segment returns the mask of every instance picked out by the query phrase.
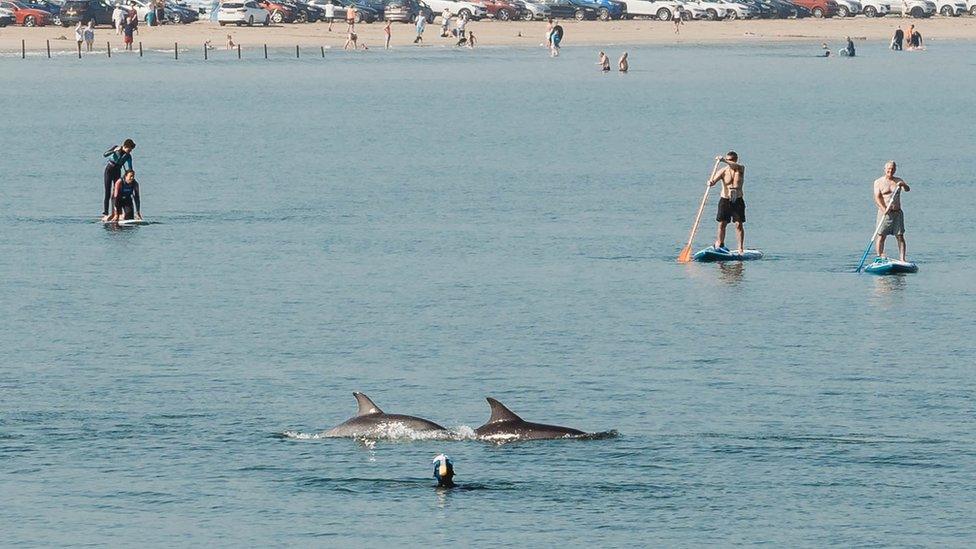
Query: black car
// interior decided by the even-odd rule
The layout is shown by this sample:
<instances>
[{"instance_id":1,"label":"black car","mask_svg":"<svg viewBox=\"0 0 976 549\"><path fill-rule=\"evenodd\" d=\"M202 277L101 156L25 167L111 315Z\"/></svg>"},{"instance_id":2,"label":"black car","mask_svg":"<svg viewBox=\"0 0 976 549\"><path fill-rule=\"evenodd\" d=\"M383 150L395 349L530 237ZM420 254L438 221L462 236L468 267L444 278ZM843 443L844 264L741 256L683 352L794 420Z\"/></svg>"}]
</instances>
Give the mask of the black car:
<instances>
[{"instance_id":1,"label":"black car","mask_svg":"<svg viewBox=\"0 0 976 549\"><path fill-rule=\"evenodd\" d=\"M291 10L293 14L295 23L312 23L317 21L323 16L323 12L317 8L300 1L295 0L291 0L286 2L280 2Z\"/></svg>"},{"instance_id":2,"label":"black car","mask_svg":"<svg viewBox=\"0 0 976 549\"><path fill-rule=\"evenodd\" d=\"M13 16L5 14L0 14L0 27L5 27L14 24L15 20Z\"/></svg>"},{"instance_id":3,"label":"black car","mask_svg":"<svg viewBox=\"0 0 976 549\"><path fill-rule=\"evenodd\" d=\"M102 25L113 26L112 15L114 8L103 0L67 0L62 7L60 14L61 26L66 27L75 25L80 22L84 24L93 20L95 25Z\"/></svg>"},{"instance_id":4,"label":"black car","mask_svg":"<svg viewBox=\"0 0 976 549\"><path fill-rule=\"evenodd\" d=\"M781 14L785 13L787 15L780 15L785 18L794 18L798 19L812 16L811 11L807 8L786 0L763 0L767 2L772 2L778 6Z\"/></svg>"},{"instance_id":5,"label":"black car","mask_svg":"<svg viewBox=\"0 0 976 549\"><path fill-rule=\"evenodd\" d=\"M427 22L431 24L436 16L427 5L416 0L388 0L384 2L383 15L383 19L387 21L410 23L415 22L418 13L422 14Z\"/></svg>"},{"instance_id":6,"label":"black car","mask_svg":"<svg viewBox=\"0 0 976 549\"><path fill-rule=\"evenodd\" d=\"M551 17L558 19L595 20L598 18L600 7L599 5L582 0L540 0L540 3L546 5L551 10Z\"/></svg>"}]
</instances>

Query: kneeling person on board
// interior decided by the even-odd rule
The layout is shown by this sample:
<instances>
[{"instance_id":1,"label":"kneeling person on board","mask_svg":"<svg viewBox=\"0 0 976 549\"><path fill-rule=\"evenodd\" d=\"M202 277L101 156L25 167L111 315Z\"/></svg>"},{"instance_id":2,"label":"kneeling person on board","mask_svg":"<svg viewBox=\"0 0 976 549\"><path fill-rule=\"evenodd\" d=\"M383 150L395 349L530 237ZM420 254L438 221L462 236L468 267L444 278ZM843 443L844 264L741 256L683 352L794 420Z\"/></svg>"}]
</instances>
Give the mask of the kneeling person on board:
<instances>
[{"instance_id":1,"label":"kneeling person on board","mask_svg":"<svg viewBox=\"0 0 976 549\"><path fill-rule=\"evenodd\" d=\"M131 169L126 171L123 177L116 181L113 196L115 203L115 212L113 216L110 220L116 221L123 220L142 219L139 186L138 182L135 179L135 172Z\"/></svg>"},{"instance_id":2,"label":"kneeling person on board","mask_svg":"<svg viewBox=\"0 0 976 549\"><path fill-rule=\"evenodd\" d=\"M109 215L109 211L110 199L113 195L113 186L117 180L121 179L123 166L129 170L133 169L131 152L135 149L136 145L132 139L127 139L119 146L113 147L103 154L108 160L104 170L103 178L104 182L103 212L102 213L103 219Z\"/></svg>"},{"instance_id":3,"label":"kneeling person on board","mask_svg":"<svg viewBox=\"0 0 976 549\"><path fill-rule=\"evenodd\" d=\"M904 217L900 201L900 195L895 193L899 189L909 193L910 188L902 179L894 176L897 167L895 161L889 161L885 166L885 175L874 181L873 186L875 203L878 209L878 217L877 222L879 226L876 244L878 257L885 257L885 240L888 235L894 235L897 240L901 262L907 261L906 257L907 249L904 237Z\"/></svg>"},{"instance_id":4,"label":"kneeling person on board","mask_svg":"<svg viewBox=\"0 0 976 549\"><path fill-rule=\"evenodd\" d=\"M717 212L718 232L715 248L725 249L725 238L727 224L731 221L735 223L739 246L738 253L744 253L744 239L745 205L743 193L745 167L738 163L738 157L736 152L730 151L723 157L717 157L716 160L725 163L725 167L718 171L708 184L712 187L721 180L722 188Z\"/></svg>"}]
</instances>

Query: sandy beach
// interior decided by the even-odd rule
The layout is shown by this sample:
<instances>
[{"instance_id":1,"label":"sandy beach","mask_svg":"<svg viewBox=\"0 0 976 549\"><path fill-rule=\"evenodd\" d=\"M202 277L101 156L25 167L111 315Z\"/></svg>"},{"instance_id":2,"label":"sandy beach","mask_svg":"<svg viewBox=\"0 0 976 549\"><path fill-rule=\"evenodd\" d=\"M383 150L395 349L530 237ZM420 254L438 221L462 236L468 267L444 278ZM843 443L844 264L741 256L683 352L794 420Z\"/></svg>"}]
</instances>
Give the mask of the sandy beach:
<instances>
[{"instance_id":1,"label":"sandy beach","mask_svg":"<svg viewBox=\"0 0 976 549\"><path fill-rule=\"evenodd\" d=\"M888 41L895 27L915 23L927 43L940 40L976 40L976 18L967 17L949 18L938 17L926 20L890 17L871 19L861 17L844 19L760 20L685 23L676 35L672 23L648 20L601 22L560 21L566 30L565 46L594 45L733 43L752 44L777 42L838 41L849 35L859 41ZM169 25L153 28L141 26L135 40L148 49L172 49L174 43L179 43L181 48L196 49L209 39L216 48L226 47L228 33L245 49L261 48L265 44L273 48L301 46L312 47L341 48L346 38L344 24L336 24L331 33L323 23L263 27L220 27L208 21L200 21L187 25ZM49 39L52 51L75 51L72 29L48 26L40 28L7 27L0 30L0 51L20 52L23 39L27 52L45 51ZM475 33L481 46L538 46L545 31L545 22L500 22L487 20L469 24L469 29ZM383 23L358 25L359 39L373 49L382 47ZM414 26L409 24L394 24L392 46L413 48ZM109 40L113 50L122 49L122 40L110 28L99 28L96 33L96 50L104 51ZM428 25L425 37L427 47L449 45L451 41L439 37L439 24Z\"/></svg>"}]
</instances>

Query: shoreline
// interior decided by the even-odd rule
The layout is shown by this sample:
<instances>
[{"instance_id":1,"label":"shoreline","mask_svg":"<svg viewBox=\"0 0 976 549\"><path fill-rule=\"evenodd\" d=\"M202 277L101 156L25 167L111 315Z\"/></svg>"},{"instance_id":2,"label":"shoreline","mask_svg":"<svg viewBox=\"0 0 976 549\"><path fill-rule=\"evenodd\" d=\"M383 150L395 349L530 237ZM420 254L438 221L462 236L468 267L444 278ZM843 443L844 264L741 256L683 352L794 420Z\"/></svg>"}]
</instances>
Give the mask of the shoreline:
<instances>
[{"instance_id":1,"label":"shoreline","mask_svg":"<svg viewBox=\"0 0 976 549\"><path fill-rule=\"evenodd\" d=\"M750 44L820 42L839 42L849 35L857 42L880 41L887 43L896 27L915 24L922 34L924 41L976 41L976 17L915 19L890 16L872 19L861 17L842 19L699 21L685 22L677 36L671 22L644 20L602 22L559 21L566 30L564 46ZM300 46L341 50L346 38L345 23L336 23L330 34L325 23L263 27L221 27L209 21L200 21L186 25L141 26L135 39L136 47L140 41L146 49L172 51L175 42L191 50L200 48L208 39L217 50L226 48L228 34L244 48L251 50L262 47L277 48ZM45 53L49 40L52 53L76 52L72 28L47 26L34 28L8 27L0 29L0 53L21 53L22 44L28 53ZM501 22L485 20L468 24L468 29L476 34L479 46L515 46L538 47L543 40L546 22ZM360 42L368 44L371 50L383 49L383 23L356 25ZM104 53L110 41L113 53L122 49L122 39L109 27L96 28L95 53ZM392 45L395 49L412 48L415 33L413 24L393 24ZM440 25L428 25L424 37L427 46L446 46L454 44L451 39L439 37Z\"/></svg>"}]
</instances>

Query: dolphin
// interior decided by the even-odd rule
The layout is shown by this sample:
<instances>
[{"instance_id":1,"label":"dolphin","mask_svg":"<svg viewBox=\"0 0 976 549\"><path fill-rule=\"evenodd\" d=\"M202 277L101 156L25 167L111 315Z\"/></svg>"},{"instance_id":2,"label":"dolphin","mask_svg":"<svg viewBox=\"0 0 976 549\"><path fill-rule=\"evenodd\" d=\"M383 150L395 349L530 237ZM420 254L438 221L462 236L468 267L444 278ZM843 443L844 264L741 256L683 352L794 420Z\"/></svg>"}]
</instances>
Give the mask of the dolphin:
<instances>
[{"instance_id":1,"label":"dolphin","mask_svg":"<svg viewBox=\"0 0 976 549\"><path fill-rule=\"evenodd\" d=\"M397 425L418 432L447 431L444 427L430 421L413 416L396 414L385 414L366 394L354 391L353 395L358 403L358 411L356 416L340 424L325 433L325 437L361 437L382 434L385 427Z\"/></svg>"},{"instance_id":2,"label":"dolphin","mask_svg":"<svg viewBox=\"0 0 976 549\"><path fill-rule=\"evenodd\" d=\"M506 407L494 398L487 397L491 412L490 418L486 423L475 430L476 435L483 439L503 441L508 440L532 440L565 438L583 435L587 433L571 428L527 422Z\"/></svg>"}]
</instances>

